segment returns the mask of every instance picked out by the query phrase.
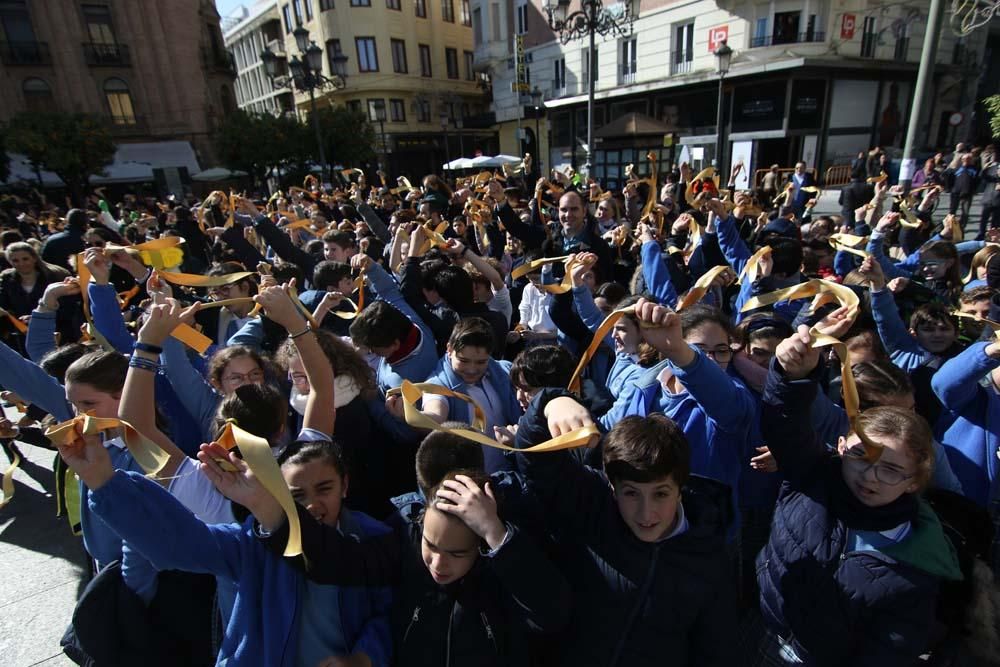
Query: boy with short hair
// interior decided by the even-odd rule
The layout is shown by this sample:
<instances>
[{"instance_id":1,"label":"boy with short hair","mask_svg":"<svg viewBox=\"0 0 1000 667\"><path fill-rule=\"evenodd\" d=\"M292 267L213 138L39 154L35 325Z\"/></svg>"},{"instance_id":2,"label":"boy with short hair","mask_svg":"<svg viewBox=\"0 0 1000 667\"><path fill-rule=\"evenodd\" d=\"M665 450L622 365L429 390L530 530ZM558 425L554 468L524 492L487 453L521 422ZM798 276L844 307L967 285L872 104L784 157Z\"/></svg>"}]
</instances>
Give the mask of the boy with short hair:
<instances>
[{"instance_id":1,"label":"boy with short hair","mask_svg":"<svg viewBox=\"0 0 1000 667\"><path fill-rule=\"evenodd\" d=\"M985 285L961 293L959 300L959 312L977 315L982 318L989 319L991 301L997 291ZM967 344L979 339L983 331L984 325L971 319L963 318L960 322L960 338Z\"/></svg>"},{"instance_id":2,"label":"boy with short hair","mask_svg":"<svg viewBox=\"0 0 1000 667\"><path fill-rule=\"evenodd\" d=\"M567 551L563 569L575 592L575 605L566 640L559 647L561 665L664 665L732 665L737 663L735 588L726 549L726 534L732 515L729 487L715 480L689 475L691 452L683 432L673 421L659 413L644 417L625 417L606 435L603 452L605 474L583 464L569 451L517 455L518 464L546 512L549 528ZM564 390L544 389L534 397L516 432L517 447L521 450L593 422L587 410Z\"/></svg>"},{"instance_id":3,"label":"boy with short hair","mask_svg":"<svg viewBox=\"0 0 1000 667\"><path fill-rule=\"evenodd\" d=\"M490 324L478 317L459 320L449 339L446 352L427 381L468 396L482 409L485 420L483 432L492 436L495 427L514 423L520 418L522 411L509 375L510 362L494 360L491 356L495 341ZM423 413L440 423L450 419L474 423L473 407L461 399L429 394L423 397ZM512 458L497 448L488 448L484 451L486 472L490 473L500 470L514 470L516 466Z\"/></svg>"}]
</instances>

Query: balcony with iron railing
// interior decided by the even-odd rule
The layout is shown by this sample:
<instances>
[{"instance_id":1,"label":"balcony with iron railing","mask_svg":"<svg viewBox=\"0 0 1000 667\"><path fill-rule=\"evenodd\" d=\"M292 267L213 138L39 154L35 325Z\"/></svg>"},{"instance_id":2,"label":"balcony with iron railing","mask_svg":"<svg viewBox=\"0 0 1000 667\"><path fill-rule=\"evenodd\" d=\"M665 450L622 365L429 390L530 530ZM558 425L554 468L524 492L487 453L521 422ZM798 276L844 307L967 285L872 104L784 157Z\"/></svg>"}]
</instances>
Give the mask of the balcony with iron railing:
<instances>
[{"instance_id":1,"label":"balcony with iron railing","mask_svg":"<svg viewBox=\"0 0 1000 667\"><path fill-rule=\"evenodd\" d=\"M52 61L48 43L35 41L0 41L0 62L7 66L22 65L49 65Z\"/></svg>"},{"instance_id":2,"label":"balcony with iron railing","mask_svg":"<svg viewBox=\"0 0 1000 667\"><path fill-rule=\"evenodd\" d=\"M273 39L267 43L267 47L275 56L282 57L286 56L285 44L283 39Z\"/></svg>"},{"instance_id":3,"label":"balcony with iron railing","mask_svg":"<svg viewBox=\"0 0 1000 667\"><path fill-rule=\"evenodd\" d=\"M760 36L752 38L750 44L751 48L776 46L784 44L807 43L816 43L825 41L825 33L821 31L808 31L806 32L788 35L774 35Z\"/></svg>"},{"instance_id":4,"label":"balcony with iron railing","mask_svg":"<svg viewBox=\"0 0 1000 667\"><path fill-rule=\"evenodd\" d=\"M689 73L692 69L693 57L693 53L688 50L683 51L675 51L671 53L670 64L670 74L673 75Z\"/></svg>"},{"instance_id":5,"label":"balcony with iron railing","mask_svg":"<svg viewBox=\"0 0 1000 667\"><path fill-rule=\"evenodd\" d=\"M90 42L82 44L86 63L91 66L131 66L130 52L129 46L116 43L96 43Z\"/></svg>"},{"instance_id":6,"label":"balcony with iron railing","mask_svg":"<svg viewBox=\"0 0 1000 667\"><path fill-rule=\"evenodd\" d=\"M621 65L619 69L618 85L633 85L636 81L636 68L635 63L627 63Z\"/></svg>"}]
</instances>

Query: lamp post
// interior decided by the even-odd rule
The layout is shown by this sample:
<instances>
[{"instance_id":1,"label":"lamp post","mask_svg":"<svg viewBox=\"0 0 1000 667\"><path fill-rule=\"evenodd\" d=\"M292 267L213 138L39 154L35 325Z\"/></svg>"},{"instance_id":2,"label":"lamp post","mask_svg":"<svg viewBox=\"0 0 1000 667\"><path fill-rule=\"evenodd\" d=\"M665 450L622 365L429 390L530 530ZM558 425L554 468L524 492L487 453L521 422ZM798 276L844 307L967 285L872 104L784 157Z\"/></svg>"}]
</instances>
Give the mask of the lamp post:
<instances>
[{"instance_id":1,"label":"lamp post","mask_svg":"<svg viewBox=\"0 0 1000 667\"><path fill-rule=\"evenodd\" d=\"M543 98L543 94L536 84L531 92L531 96L534 108L535 121L536 153L537 168L540 175L544 174L541 156L540 118L541 109Z\"/></svg>"},{"instance_id":2,"label":"lamp post","mask_svg":"<svg viewBox=\"0 0 1000 667\"><path fill-rule=\"evenodd\" d=\"M717 171L721 180L725 178L724 173L724 116L723 111L724 99L723 80L729 70L733 52L724 39L713 53L717 59L717 72L719 76L718 96L716 153Z\"/></svg>"},{"instance_id":3,"label":"lamp post","mask_svg":"<svg viewBox=\"0 0 1000 667\"><path fill-rule=\"evenodd\" d=\"M378 100L375 104L375 120L379 123L380 129L380 152L382 156L380 166L384 169L388 159L387 160L386 139L384 129L384 123L386 120L386 110L384 100Z\"/></svg>"},{"instance_id":4,"label":"lamp post","mask_svg":"<svg viewBox=\"0 0 1000 667\"><path fill-rule=\"evenodd\" d=\"M615 4L616 12L603 7L601 0L581 0L579 10L569 13L570 0L545 0L544 8L547 14L549 27L559 35L560 42L564 45L575 39L587 36L589 41L588 62L587 142L585 146L586 161L585 170L590 172L592 152L594 148L593 138L594 122L594 96L597 73L595 69L595 36L599 34L603 36L616 33L623 37L632 33L633 19L630 2Z\"/></svg>"},{"instance_id":5,"label":"lamp post","mask_svg":"<svg viewBox=\"0 0 1000 667\"><path fill-rule=\"evenodd\" d=\"M449 114L443 110L439 112L439 119L444 137L444 163L449 163L448 131L448 127L450 123L450 119Z\"/></svg>"},{"instance_id":6,"label":"lamp post","mask_svg":"<svg viewBox=\"0 0 1000 667\"><path fill-rule=\"evenodd\" d=\"M464 135L463 131L464 125L464 120L461 116L454 118L454 124L459 138L460 150L460 157L465 158L464 149Z\"/></svg>"},{"instance_id":7,"label":"lamp post","mask_svg":"<svg viewBox=\"0 0 1000 667\"><path fill-rule=\"evenodd\" d=\"M311 120L315 134L324 181L328 178L325 150L320 129L316 105L315 90L329 87L336 91L345 87L347 56L337 52L333 57L331 64L331 76L327 77L322 74L323 62L323 50L315 42L309 40L309 30L299 25L292 33L301 54L292 56L288 63L288 74L284 75L280 70L279 57L266 47L260 56L266 75L275 87L283 87L291 84L299 91L309 93Z\"/></svg>"}]
</instances>

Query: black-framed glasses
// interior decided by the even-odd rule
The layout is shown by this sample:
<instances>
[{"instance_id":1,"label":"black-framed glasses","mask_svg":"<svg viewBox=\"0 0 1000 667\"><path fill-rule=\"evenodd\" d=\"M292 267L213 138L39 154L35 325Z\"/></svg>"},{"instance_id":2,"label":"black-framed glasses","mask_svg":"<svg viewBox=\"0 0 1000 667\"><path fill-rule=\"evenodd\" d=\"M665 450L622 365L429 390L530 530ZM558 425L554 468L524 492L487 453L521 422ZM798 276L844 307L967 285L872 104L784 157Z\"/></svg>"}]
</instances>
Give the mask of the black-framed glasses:
<instances>
[{"instance_id":1,"label":"black-framed glasses","mask_svg":"<svg viewBox=\"0 0 1000 667\"><path fill-rule=\"evenodd\" d=\"M718 362L730 360L733 354L732 349L728 346L721 346L711 349L696 344L695 346L705 355Z\"/></svg>"},{"instance_id":2,"label":"black-framed glasses","mask_svg":"<svg viewBox=\"0 0 1000 667\"><path fill-rule=\"evenodd\" d=\"M872 469L876 480L890 486L894 486L914 477L914 474L907 474L898 469L884 466L880 463L871 463L866 458L866 451L862 445L857 445L846 450L844 456L844 460L857 470L860 474L864 474L868 469Z\"/></svg>"}]
</instances>

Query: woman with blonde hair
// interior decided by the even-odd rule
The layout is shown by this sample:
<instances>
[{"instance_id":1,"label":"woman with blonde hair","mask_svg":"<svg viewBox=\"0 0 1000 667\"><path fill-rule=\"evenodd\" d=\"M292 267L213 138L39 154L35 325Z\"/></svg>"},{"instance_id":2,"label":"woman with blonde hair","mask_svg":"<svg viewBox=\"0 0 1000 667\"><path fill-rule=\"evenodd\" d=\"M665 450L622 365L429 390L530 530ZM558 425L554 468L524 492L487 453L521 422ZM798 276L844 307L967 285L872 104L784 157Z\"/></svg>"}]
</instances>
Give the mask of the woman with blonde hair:
<instances>
[{"instance_id":1,"label":"woman with blonde hair","mask_svg":"<svg viewBox=\"0 0 1000 667\"><path fill-rule=\"evenodd\" d=\"M981 287L986 285L987 265L992 256L1000 252L1000 247L993 245L987 245L975 253L971 262L969 272L962 281L966 283L963 288L963 292L968 292L976 288Z\"/></svg>"},{"instance_id":2,"label":"woman with blonde hair","mask_svg":"<svg viewBox=\"0 0 1000 667\"><path fill-rule=\"evenodd\" d=\"M17 332L10 318L24 321L30 315L44 295L46 287L50 284L60 282L69 277L69 273L62 268L43 261L34 247L26 242L14 242L5 247L3 253L11 267L0 273L0 307L9 318L3 317L1 321L8 331L4 337L10 342ZM21 345L17 344L14 349L21 349Z\"/></svg>"}]
</instances>

